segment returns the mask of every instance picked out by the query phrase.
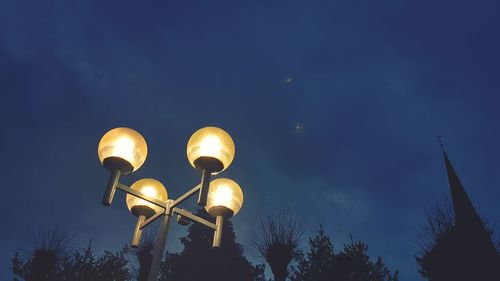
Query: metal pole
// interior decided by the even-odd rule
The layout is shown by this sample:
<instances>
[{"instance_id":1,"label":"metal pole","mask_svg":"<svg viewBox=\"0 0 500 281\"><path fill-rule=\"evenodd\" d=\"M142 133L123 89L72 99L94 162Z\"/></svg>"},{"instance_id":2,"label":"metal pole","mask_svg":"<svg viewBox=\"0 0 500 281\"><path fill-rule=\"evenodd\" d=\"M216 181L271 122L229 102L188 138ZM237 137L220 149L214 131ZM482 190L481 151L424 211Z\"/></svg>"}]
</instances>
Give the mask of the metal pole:
<instances>
[{"instance_id":1,"label":"metal pole","mask_svg":"<svg viewBox=\"0 0 500 281\"><path fill-rule=\"evenodd\" d=\"M224 217L222 216L217 216L216 219L216 229L214 233L213 246L213 247L218 248L221 246L222 230L223 229Z\"/></svg>"},{"instance_id":2,"label":"metal pole","mask_svg":"<svg viewBox=\"0 0 500 281\"><path fill-rule=\"evenodd\" d=\"M210 182L211 176L211 172L208 170L203 170L202 174L201 187L199 194L198 201L198 205L201 207L205 207L207 201L207 197L209 189Z\"/></svg>"},{"instance_id":3,"label":"metal pole","mask_svg":"<svg viewBox=\"0 0 500 281\"><path fill-rule=\"evenodd\" d=\"M119 180L121 173L120 169L115 169L117 170L112 171L110 175L102 201L102 204L106 206L110 206L114 196Z\"/></svg>"},{"instance_id":4,"label":"metal pole","mask_svg":"<svg viewBox=\"0 0 500 281\"><path fill-rule=\"evenodd\" d=\"M143 215L139 215L141 216L138 216L137 222L135 227L133 236L131 244L131 246L135 248L139 246L142 233L141 225L143 224L145 220L145 216Z\"/></svg>"},{"instance_id":5,"label":"metal pole","mask_svg":"<svg viewBox=\"0 0 500 281\"><path fill-rule=\"evenodd\" d=\"M158 276L160 267L160 264L163 257L169 225L171 217L171 211L170 206L167 206L166 213L163 215L163 219L161 224L160 231L157 243L156 242L155 250L150 270L148 278L148 281L157 281ZM166 204L169 205L171 204Z\"/></svg>"}]
</instances>

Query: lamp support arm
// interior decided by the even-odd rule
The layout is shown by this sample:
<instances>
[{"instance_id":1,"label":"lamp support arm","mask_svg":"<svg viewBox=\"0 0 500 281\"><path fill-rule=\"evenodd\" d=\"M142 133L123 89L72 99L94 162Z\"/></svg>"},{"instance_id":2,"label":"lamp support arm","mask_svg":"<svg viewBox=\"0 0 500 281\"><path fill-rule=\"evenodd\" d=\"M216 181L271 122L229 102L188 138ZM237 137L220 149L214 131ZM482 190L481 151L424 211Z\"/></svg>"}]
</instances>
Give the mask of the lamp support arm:
<instances>
[{"instance_id":1,"label":"lamp support arm","mask_svg":"<svg viewBox=\"0 0 500 281\"><path fill-rule=\"evenodd\" d=\"M159 212L157 213L146 220L142 222L142 223L140 226L141 231L143 229L147 226L153 222L162 215L165 213Z\"/></svg>"},{"instance_id":2,"label":"lamp support arm","mask_svg":"<svg viewBox=\"0 0 500 281\"><path fill-rule=\"evenodd\" d=\"M167 204L163 201L152 198L138 191L132 189L124 184L118 183L116 187L116 188L121 190L125 192L133 195L139 198L149 202L165 209L167 208Z\"/></svg>"},{"instance_id":3,"label":"lamp support arm","mask_svg":"<svg viewBox=\"0 0 500 281\"><path fill-rule=\"evenodd\" d=\"M205 207L207 200L211 177L211 172L208 170L204 169L202 172L201 186L197 202L200 207Z\"/></svg>"},{"instance_id":4,"label":"lamp support arm","mask_svg":"<svg viewBox=\"0 0 500 281\"><path fill-rule=\"evenodd\" d=\"M214 235L213 243L213 247L218 248L221 246L222 234L223 227L224 221L224 217L222 216L217 216L216 219L216 227Z\"/></svg>"},{"instance_id":5,"label":"lamp support arm","mask_svg":"<svg viewBox=\"0 0 500 281\"><path fill-rule=\"evenodd\" d=\"M132 237L131 247L136 248L139 246L142 233L141 225L144 223L145 217L144 215L139 215L137 221L136 226L134 230L133 239Z\"/></svg>"},{"instance_id":6,"label":"lamp support arm","mask_svg":"<svg viewBox=\"0 0 500 281\"><path fill-rule=\"evenodd\" d=\"M118 183L119 185L119 180L121 175L121 171L119 169L115 169L117 170L112 171L110 175L102 201L102 204L106 206L110 206L112 202Z\"/></svg>"},{"instance_id":7,"label":"lamp support arm","mask_svg":"<svg viewBox=\"0 0 500 281\"><path fill-rule=\"evenodd\" d=\"M171 203L171 207L176 207L176 206L184 201L195 194L197 192L200 190L202 185L200 184L198 184L190 190L178 198L179 199L174 200L172 204Z\"/></svg>"},{"instance_id":8,"label":"lamp support arm","mask_svg":"<svg viewBox=\"0 0 500 281\"><path fill-rule=\"evenodd\" d=\"M197 222L213 229L216 230L216 224L197 216L188 211L181 209L177 208L173 208L173 213L177 213L177 214L188 218L193 221Z\"/></svg>"}]
</instances>

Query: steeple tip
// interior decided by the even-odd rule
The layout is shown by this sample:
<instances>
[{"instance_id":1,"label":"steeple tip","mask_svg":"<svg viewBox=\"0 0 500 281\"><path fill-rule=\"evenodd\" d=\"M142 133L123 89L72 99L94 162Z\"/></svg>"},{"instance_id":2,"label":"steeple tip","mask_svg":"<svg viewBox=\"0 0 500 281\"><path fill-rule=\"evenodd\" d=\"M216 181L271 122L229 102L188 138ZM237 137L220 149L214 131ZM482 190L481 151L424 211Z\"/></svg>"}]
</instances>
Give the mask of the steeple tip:
<instances>
[{"instance_id":1,"label":"steeple tip","mask_svg":"<svg viewBox=\"0 0 500 281\"><path fill-rule=\"evenodd\" d=\"M443 136L439 136L437 137L438 141L438 142L440 146L442 153L446 155L446 153L443 142Z\"/></svg>"}]
</instances>

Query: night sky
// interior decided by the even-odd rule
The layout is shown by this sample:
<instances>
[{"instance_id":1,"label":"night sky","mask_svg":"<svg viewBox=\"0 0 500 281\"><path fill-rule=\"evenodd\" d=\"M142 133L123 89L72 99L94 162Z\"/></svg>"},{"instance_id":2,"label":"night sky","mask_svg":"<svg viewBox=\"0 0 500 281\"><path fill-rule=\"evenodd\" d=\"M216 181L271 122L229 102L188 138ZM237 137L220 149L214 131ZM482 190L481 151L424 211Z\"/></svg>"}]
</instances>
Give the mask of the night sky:
<instances>
[{"instance_id":1,"label":"night sky","mask_svg":"<svg viewBox=\"0 0 500 281\"><path fill-rule=\"evenodd\" d=\"M175 198L198 183L200 175L187 161L185 149L189 135L203 126L214 125L228 130L237 145L234 163L219 176L232 178L241 185L246 198L242 210L233 220L238 241L245 245L245 254L254 262L261 262L249 242L258 218L283 212L296 215L307 236L315 234L322 223L338 250L351 234L369 245L370 256L382 256L391 270L400 270L400 280L420 280L414 256L419 253L417 234L425 220L425 212L448 195L448 182L437 138L442 135L446 149L470 196L484 216L492 223L500 217L500 150L499 73L500 57L500 4L496 1L398 1L339 0L303 1L292 0L218 1L195 0L179 1L31 1L9 0L0 2L0 98L2 221L0 236L0 279L11 279L10 260L16 251L30 251L32 238L42 226L61 226L74 235L73 249L85 247L90 241L99 254L104 249L115 250L130 241L135 221L124 205L124 193L118 192L112 207L103 207L100 202L108 174L97 158L97 144L102 135L112 127L124 126L136 129L145 137L150 151L145 164L136 172L121 179L126 185L144 177L158 178ZM186 233L183 227L173 223L166 248L180 250L179 238Z\"/></svg>"}]
</instances>

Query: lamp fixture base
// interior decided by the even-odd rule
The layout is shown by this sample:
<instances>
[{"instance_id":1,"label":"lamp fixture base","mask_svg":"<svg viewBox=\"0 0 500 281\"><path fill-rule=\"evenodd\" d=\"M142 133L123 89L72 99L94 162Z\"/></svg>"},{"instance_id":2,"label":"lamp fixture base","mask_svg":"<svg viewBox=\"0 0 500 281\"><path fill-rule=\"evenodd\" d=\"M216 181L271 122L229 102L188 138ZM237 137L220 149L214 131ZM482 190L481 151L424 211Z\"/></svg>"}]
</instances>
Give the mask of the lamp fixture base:
<instances>
[{"instance_id":1,"label":"lamp fixture base","mask_svg":"<svg viewBox=\"0 0 500 281\"><path fill-rule=\"evenodd\" d=\"M131 211L135 216L140 217L138 216L143 216L147 219L153 216L156 212L151 208L147 206L139 205L140 206L135 206L131 208Z\"/></svg>"},{"instance_id":2,"label":"lamp fixture base","mask_svg":"<svg viewBox=\"0 0 500 281\"><path fill-rule=\"evenodd\" d=\"M126 160L122 158L118 157L108 157L103 160L103 166L110 171L120 170L122 174L127 174L131 173L134 169L132 165Z\"/></svg>"},{"instance_id":3,"label":"lamp fixture base","mask_svg":"<svg viewBox=\"0 0 500 281\"><path fill-rule=\"evenodd\" d=\"M214 217L216 217L221 216L225 218L229 218L233 216L234 214L234 212L230 209L224 206L214 206L208 210L208 213Z\"/></svg>"},{"instance_id":4,"label":"lamp fixture base","mask_svg":"<svg viewBox=\"0 0 500 281\"><path fill-rule=\"evenodd\" d=\"M136 248L140 247L139 246L142 233L142 229L140 227L143 222L144 222L145 218L145 217L141 215L142 216L138 216L137 222L135 227L133 237L131 243L131 247Z\"/></svg>"},{"instance_id":5,"label":"lamp fixture base","mask_svg":"<svg viewBox=\"0 0 500 281\"><path fill-rule=\"evenodd\" d=\"M225 168L222 162L216 158L213 157L203 156L198 158L193 163L196 168L209 171L212 173L216 173L221 171Z\"/></svg>"}]
</instances>

